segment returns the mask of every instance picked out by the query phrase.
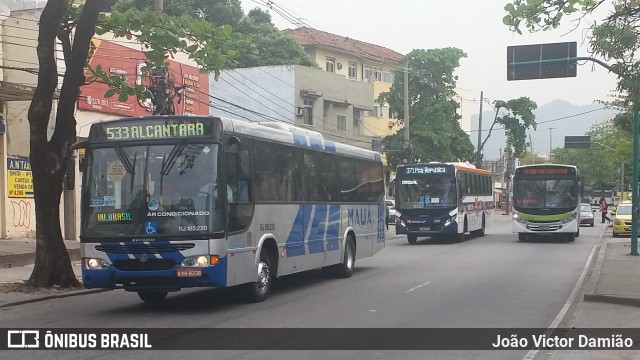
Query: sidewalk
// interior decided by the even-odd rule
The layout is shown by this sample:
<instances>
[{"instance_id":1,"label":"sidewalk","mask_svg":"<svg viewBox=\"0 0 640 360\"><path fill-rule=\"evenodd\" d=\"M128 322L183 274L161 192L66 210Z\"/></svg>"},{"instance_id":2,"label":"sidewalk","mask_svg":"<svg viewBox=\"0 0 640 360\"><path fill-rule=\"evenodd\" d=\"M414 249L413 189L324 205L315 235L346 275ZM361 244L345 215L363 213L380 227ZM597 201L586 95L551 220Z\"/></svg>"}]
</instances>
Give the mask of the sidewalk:
<instances>
[{"instance_id":1,"label":"sidewalk","mask_svg":"<svg viewBox=\"0 0 640 360\"><path fill-rule=\"evenodd\" d=\"M35 239L24 239L0 239L0 308L55 298L67 297L89 293L94 293L98 291L104 291L101 289L93 290L81 289L72 290L59 288L45 289L38 290L30 293L11 291L15 286L26 282L29 278L33 270L35 258L35 250L36 244ZM65 245L69 253L73 268L77 278L81 281L80 244L78 241L70 241L66 240Z\"/></svg>"}]
</instances>

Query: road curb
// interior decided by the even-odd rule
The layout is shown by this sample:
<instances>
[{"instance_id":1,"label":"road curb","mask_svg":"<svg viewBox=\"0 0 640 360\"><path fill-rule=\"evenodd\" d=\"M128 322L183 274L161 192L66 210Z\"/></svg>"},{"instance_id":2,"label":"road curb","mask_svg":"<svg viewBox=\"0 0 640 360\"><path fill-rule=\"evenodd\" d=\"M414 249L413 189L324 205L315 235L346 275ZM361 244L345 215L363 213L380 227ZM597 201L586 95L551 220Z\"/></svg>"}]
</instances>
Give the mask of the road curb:
<instances>
[{"instance_id":1,"label":"road curb","mask_svg":"<svg viewBox=\"0 0 640 360\"><path fill-rule=\"evenodd\" d=\"M634 298L629 298L620 296L616 296L599 294L590 294L584 293L584 301L596 302L600 302L621 305L640 307L640 299Z\"/></svg>"},{"instance_id":2,"label":"road curb","mask_svg":"<svg viewBox=\"0 0 640 360\"><path fill-rule=\"evenodd\" d=\"M600 249L589 279L584 289L583 298L584 301L593 302L598 302L621 305L640 307L640 299L615 295L599 294L595 294L596 287L600 277L601 269L603 264L606 251L608 244L606 241L606 234L603 239Z\"/></svg>"},{"instance_id":3,"label":"road curb","mask_svg":"<svg viewBox=\"0 0 640 360\"><path fill-rule=\"evenodd\" d=\"M34 295L34 297L26 299L13 301L4 304L0 304L0 309L8 307L15 306L32 303L49 300L76 296L93 294L103 292L110 291L113 289L84 289L71 291L65 293L55 294L41 295L43 296Z\"/></svg>"}]
</instances>

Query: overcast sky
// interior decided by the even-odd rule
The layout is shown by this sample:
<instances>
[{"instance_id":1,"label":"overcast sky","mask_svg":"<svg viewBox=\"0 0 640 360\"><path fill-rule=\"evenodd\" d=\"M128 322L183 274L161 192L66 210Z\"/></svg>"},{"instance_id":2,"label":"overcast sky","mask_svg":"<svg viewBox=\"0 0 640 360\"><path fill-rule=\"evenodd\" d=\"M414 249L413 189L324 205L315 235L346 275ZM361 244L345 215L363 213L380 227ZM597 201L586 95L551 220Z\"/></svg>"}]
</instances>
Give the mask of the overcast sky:
<instances>
[{"instance_id":1,"label":"overcast sky","mask_svg":"<svg viewBox=\"0 0 640 360\"><path fill-rule=\"evenodd\" d=\"M527 95L540 106L557 99L563 99L575 105L591 104L596 100L609 100L611 91L615 89L616 77L601 66L588 62L579 66L577 78L513 81L506 81L506 46L573 41L578 41L578 56L589 56L582 29L594 21L603 19L608 9L602 9L596 14L583 19L581 24L566 20L563 27L550 31L520 35L510 32L502 22L506 0L395 0L391 1L375 0L326 0L320 1L274 0L272 7L299 19L316 29L383 46L404 54L414 49L457 47L467 53L468 57L462 60L457 73L459 87L470 90L476 101L483 90L485 98L507 100ZM272 21L281 29L298 27L271 9ZM241 0L245 13L256 7L267 9L264 5L268 0Z\"/></svg>"}]
</instances>

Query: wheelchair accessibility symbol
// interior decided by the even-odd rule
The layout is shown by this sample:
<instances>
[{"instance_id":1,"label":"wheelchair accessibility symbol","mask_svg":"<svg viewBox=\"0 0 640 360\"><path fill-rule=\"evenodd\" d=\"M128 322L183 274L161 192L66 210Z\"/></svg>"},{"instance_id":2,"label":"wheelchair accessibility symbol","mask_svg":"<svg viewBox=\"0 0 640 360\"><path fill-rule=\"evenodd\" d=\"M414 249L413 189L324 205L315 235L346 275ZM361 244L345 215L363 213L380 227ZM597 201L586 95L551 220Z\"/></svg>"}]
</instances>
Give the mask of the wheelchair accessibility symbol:
<instances>
[{"instance_id":1,"label":"wheelchair accessibility symbol","mask_svg":"<svg viewBox=\"0 0 640 360\"><path fill-rule=\"evenodd\" d=\"M157 222L153 221L149 222L145 222L145 233L148 234L156 234L157 232Z\"/></svg>"}]
</instances>

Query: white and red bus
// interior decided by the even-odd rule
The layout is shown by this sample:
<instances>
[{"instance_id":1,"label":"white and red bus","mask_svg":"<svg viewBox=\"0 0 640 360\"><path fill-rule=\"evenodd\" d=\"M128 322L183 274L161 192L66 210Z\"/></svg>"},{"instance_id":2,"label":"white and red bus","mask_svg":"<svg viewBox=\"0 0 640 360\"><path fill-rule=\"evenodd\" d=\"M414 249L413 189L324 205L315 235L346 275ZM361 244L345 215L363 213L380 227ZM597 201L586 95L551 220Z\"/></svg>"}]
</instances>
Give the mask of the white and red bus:
<instances>
[{"instance_id":1,"label":"white and red bus","mask_svg":"<svg viewBox=\"0 0 640 360\"><path fill-rule=\"evenodd\" d=\"M395 196L396 222L396 234L406 234L409 244L415 244L418 237L441 237L461 240L469 233L484 236L485 230L492 222L494 203L490 171L478 169L467 163L431 163L404 164L397 167Z\"/></svg>"}]
</instances>

